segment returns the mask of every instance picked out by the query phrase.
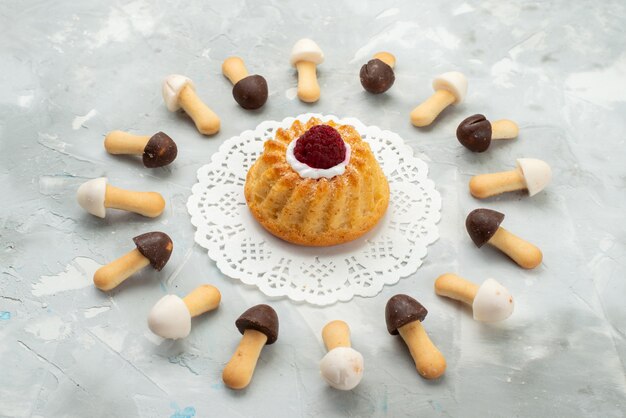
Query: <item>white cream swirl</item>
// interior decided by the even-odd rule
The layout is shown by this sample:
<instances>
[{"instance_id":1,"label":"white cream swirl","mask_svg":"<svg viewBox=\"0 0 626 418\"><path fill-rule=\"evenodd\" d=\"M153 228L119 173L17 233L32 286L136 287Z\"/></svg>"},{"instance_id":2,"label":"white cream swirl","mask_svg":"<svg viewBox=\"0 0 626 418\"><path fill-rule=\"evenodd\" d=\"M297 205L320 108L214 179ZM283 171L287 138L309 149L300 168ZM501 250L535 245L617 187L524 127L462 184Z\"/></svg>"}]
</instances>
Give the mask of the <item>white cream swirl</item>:
<instances>
[{"instance_id":1,"label":"white cream swirl","mask_svg":"<svg viewBox=\"0 0 626 418\"><path fill-rule=\"evenodd\" d=\"M346 148L344 161L343 161L336 165L327 169L315 168L303 163L296 158L294 151L296 145L297 139L291 141L286 151L286 159L294 171L295 171L303 178L309 178L318 179L323 177L329 179L343 174L350 160L351 154L351 148L349 144L344 141L345 148Z\"/></svg>"}]
</instances>

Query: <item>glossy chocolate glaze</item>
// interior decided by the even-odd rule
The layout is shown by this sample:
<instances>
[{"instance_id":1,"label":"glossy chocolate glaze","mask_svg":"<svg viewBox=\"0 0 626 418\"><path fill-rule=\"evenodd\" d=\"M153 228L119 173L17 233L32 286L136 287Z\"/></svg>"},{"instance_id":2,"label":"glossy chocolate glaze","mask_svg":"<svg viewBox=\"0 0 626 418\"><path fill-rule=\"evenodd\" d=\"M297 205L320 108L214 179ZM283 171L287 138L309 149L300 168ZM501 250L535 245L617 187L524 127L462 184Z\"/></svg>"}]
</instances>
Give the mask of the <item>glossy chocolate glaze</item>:
<instances>
[{"instance_id":1,"label":"glossy chocolate glaze","mask_svg":"<svg viewBox=\"0 0 626 418\"><path fill-rule=\"evenodd\" d=\"M155 231L142 234L133 238L134 243L141 254L149 260L151 265L159 272L166 264L170 258L173 247L173 243L169 236L162 232Z\"/></svg>"},{"instance_id":2,"label":"glossy chocolate glaze","mask_svg":"<svg viewBox=\"0 0 626 418\"><path fill-rule=\"evenodd\" d=\"M390 334L395 335L399 334L398 328L415 321L423 321L428 313L427 309L416 300L413 298L405 294L397 294L388 300L385 310L385 314L387 329Z\"/></svg>"},{"instance_id":3,"label":"glossy chocolate glaze","mask_svg":"<svg viewBox=\"0 0 626 418\"><path fill-rule=\"evenodd\" d=\"M273 308L265 304L259 304L248 309L237 319L235 324L242 335L246 329L253 329L263 333L267 336L267 345L272 344L278 339L279 323L277 314Z\"/></svg>"}]
</instances>

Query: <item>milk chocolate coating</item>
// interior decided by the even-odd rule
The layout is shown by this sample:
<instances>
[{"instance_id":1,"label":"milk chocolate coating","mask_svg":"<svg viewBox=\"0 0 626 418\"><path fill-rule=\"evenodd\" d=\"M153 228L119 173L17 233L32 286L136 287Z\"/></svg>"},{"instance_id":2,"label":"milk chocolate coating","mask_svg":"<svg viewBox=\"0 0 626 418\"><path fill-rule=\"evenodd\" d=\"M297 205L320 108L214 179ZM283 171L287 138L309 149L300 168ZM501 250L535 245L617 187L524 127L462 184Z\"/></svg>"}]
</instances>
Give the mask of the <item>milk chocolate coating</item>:
<instances>
[{"instance_id":1,"label":"milk chocolate coating","mask_svg":"<svg viewBox=\"0 0 626 418\"><path fill-rule=\"evenodd\" d=\"M149 232L140 235L133 238L134 243L141 254L149 260L152 267L159 271L164 267L170 258L173 247L173 243L169 236L162 232Z\"/></svg>"},{"instance_id":2,"label":"milk chocolate coating","mask_svg":"<svg viewBox=\"0 0 626 418\"><path fill-rule=\"evenodd\" d=\"M379 59L373 59L361 67L360 74L360 81L365 90L371 93L378 94L385 92L394 84L395 79L395 75L392 68L381 60Z\"/></svg>"},{"instance_id":3,"label":"milk chocolate coating","mask_svg":"<svg viewBox=\"0 0 626 418\"><path fill-rule=\"evenodd\" d=\"M143 156L143 163L145 167L152 168L161 167L169 164L174 161L177 155L177 147L174 141L166 134L162 132L158 132L152 136L145 146Z\"/></svg>"},{"instance_id":4,"label":"milk chocolate coating","mask_svg":"<svg viewBox=\"0 0 626 418\"><path fill-rule=\"evenodd\" d=\"M239 105L245 109L258 109L266 103L268 96L268 88L266 80L261 75L252 75L242 79L234 85L232 93L235 100Z\"/></svg>"},{"instance_id":5,"label":"milk chocolate coating","mask_svg":"<svg viewBox=\"0 0 626 418\"><path fill-rule=\"evenodd\" d=\"M398 335L398 328L415 321L423 321L429 311L413 298L405 294L397 294L389 299L386 305L385 311L386 323L388 332L393 335Z\"/></svg>"},{"instance_id":6,"label":"milk chocolate coating","mask_svg":"<svg viewBox=\"0 0 626 418\"><path fill-rule=\"evenodd\" d=\"M492 130L491 123L486 119L484 115L476 114L464 119L459 125L456 132L457 138L462 145L474 152L484 152L490 145L492 134Z\"/></svg>"},{"instance_id":7,"label":"milk chocolate coating","mask_svg":"<svg viewBox=\"0 0 626 418\"><path fill-rule=\"evenodd\" d=\"M259 331L267 336L267 345L273 344L278 339L279 323L277 314L273 308L265 304L259 304L248 309L236 320L235 324L240 333L243 334L246 329L253 329Z\"/></svg>"},{"instance_id":8,"label":"milk chocolate coating","mask_svg":"<svg viewBox=\"0 0 626 418\"><path fill-rule=\"evenodd\" d=\"M490 209L476 209L469 213L466 219L466 228L472 240L475 244L479 248L489 241L498 229L505 216L504 214Z\"/></svg>"}]
</instances>

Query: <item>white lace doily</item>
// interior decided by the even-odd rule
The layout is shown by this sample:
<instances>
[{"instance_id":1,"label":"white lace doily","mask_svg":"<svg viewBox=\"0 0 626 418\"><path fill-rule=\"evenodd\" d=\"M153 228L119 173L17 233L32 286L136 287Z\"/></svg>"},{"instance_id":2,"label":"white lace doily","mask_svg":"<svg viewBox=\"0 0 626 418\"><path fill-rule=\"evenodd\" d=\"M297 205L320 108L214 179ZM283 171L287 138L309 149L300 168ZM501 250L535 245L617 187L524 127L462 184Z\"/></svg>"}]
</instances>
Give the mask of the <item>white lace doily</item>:
<instances>
[{"instance_id":1,"label":"white lace doily","mask_svg":"<svg viewBox=\"0 0 626 418\"><path fill-rule=\"evenodd\" d=\"M297 117L302 123L314 116L326 121L330 120L354 126L370 146L388 179L390 188L390 201L387 213L374 229L353 242L331 247L303 247L287 243L273 236L257 223L248 209L243 192L246 174L263 150L263 142L274 137L277 127L288 128L296 118L287 118L282 121L265 121L253 131L249 130L224 142L217 153L212 156L211 162L198 170L198 183L194 185L187 206L193 224L196 228L195 241L208 250L208 255L225 275L257 287L265 294L272 297L285 296L296 301L304 301L316 305L325 305L340 301L347 301L356 295L370 297L379 293L384 285L390 285L415 272L426 255L428 246L438 238L437 222L440 218L441 198L432 181L427 178L428 167L422 160L413 156L413 151L397 134L372 126L366 126L357 119L313 114L305 114Z\"/></svg>"}]
</instances>

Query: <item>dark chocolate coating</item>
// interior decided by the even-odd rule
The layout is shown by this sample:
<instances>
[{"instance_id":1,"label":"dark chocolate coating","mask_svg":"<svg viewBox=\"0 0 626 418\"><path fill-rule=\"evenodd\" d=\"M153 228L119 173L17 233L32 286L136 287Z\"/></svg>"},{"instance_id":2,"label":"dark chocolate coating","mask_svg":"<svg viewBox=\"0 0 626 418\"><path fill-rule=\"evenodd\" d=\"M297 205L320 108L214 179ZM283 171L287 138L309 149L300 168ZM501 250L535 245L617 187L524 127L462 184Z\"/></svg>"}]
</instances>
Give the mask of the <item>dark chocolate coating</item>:
<instances>
[{"instance_id":1,"label":"dark chocolate coating","mask_svg":"<svg viewBox=\"0 0 626 418\"><path fill-rule=\"evenodd\" d=\"M492 130L491 123L486 119L484 115L476 114L464 119L459 125L456 132L457 138L462 145L474 152L484 152L490 146L492 135Z\"/></svg>"},{"instance_id":2,"label":"dark chocolate coating","mask_svg":"<svg viewBox=\"0 0 626 418\"><path fill-rule=\"evenodd\" d=\"M174 141L166 134L162 132L158 132L152 136L145 146L143 156L143 163L145 167L152 168L161 167L169 164L174 161L177 155L177 147Z\"/></svg>"},{"instance_id":3,"label":"dark chocolate coating","mask_svg":"<svg viewBox=\"0 0 626 418\"><path fill-rule=\"evenodd\" d=\"M246 329L253 329L259 331L267 336L267 345L273 344L278 339L279 323L277 314L273 308L265 304L260 304L252 307L245 311L235 322L237 328L242 335Z\"/></svg>"},{"instance_id":4,"label":"dark chocolate coating","mask_svg":"<svg viewBox=\"0 0 626 418\"><path fill-rule=\"evenodd\" d=\"M149 260L152 267L159 271L164 267L170 258L173 247L173 243L169 236L162 232L155 231L142 234L133 238L134 243L141 254Z\"/></svg>"},{"instance_id":5,"label":"dark chocolate coating","mask_svg":"<svg viewBox=\"0 0 626 418\"><path fill-rule=\"evenodd\" d=\"M266 80L261 75L252 75L242 79L234 85L232 93L235 100L239 105L245 109L251 110L260 108L266 103L268 96L268 88Z\"/></svg>"},{"instance_id":6,"label":"dark chocolate coating","mask_svg":"<svg viewBox=\"0 0 626 418\"><path fill-rule=\"evenodd\" d=\"M405 294L397 294L389 299L386 305L385 312L386 323L388 332L393 335L398 335L398 328L399 328L407 324L418 320L420 322L424 320L428 312L425 307L420 304L417 300Z\"/></svg>"},{"instance_id":7,"label":"dark chocolate coating","mask_svg":"<svg viewBox=\"0 0 626 418\"><path fill-rule=\"evenodd\" d=\"M372 59L362 66L360 72L360 81L365 90L371 93L378 94L385 92L394 84L395 76L393 69L386 63L379 59Z\"/></svg>"},{"instance_id":8,"label":"dark chocolate coating","mask_svg":"<svg viewBox=\"0 0 626 418\"><path fill-rule=\"evenodd\" d=\"M490 209L476 209L469 213L466 219L466 228L470 237L475 244L479 248L489 241L498 229L505 216L504 214Z\"/></svg>"}]
</instances>

